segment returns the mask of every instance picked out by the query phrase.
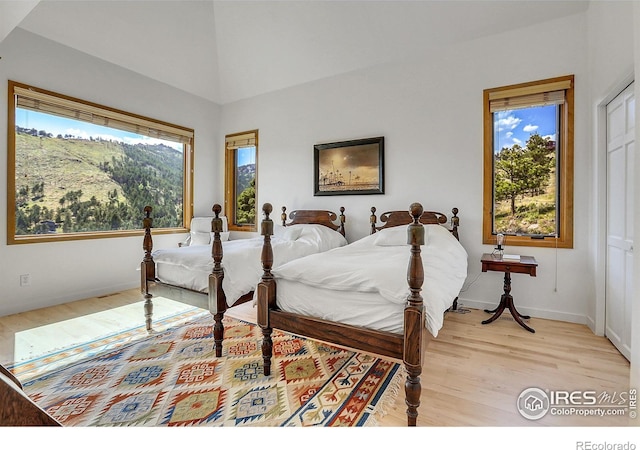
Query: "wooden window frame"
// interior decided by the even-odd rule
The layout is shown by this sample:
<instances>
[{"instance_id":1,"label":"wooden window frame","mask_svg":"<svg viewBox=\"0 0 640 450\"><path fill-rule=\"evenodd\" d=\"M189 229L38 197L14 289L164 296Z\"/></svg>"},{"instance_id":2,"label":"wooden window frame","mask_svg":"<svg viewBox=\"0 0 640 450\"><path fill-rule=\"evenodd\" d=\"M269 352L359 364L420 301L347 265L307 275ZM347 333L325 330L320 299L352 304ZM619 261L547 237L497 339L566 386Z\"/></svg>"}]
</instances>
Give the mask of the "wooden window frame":
<instances>
[{"instance_id":1,"label":"wooden window frame","mask_svg":"<svg viewBox=\"0 0 640 450\"><path fill-rule=\"evenodd\" d=\"M140 210L140 228L128 230L99 231L30 235L16 235L16 176L16 112L18 95L37 101L50 102L54 109L58 107L69 110L77 107L81 121L91 123L90 117L99 120L107 118L125 127L129 125L132 129L137 127L148 131L145 135L181 142L184 146L183 157L183 196L182 227L154 229L154 234L186 233L193 209L193 190L194 130L189 128L176 125L76 98L10 80L8 84L7 173L7 245L94 239L143 235L142 222L144 212Z\"/></svg>"},{"instance_id":2,"label":"wooden window frame","mask_svg":"<svg viewBox=\"0 0 640 450\"><path fill-rule=\"evenodd\" d=\"M561 106L560 135L559 143L561 148L556 151L560 173L557 186L559 203L557 210L558 221L557 225L558 235L537 239L530 236L508 235L505 242L507 246L520 246L558 248L573 248L573 222L574 206L573 195L574 173L574 75L559 77L484 90L483 100L484 160L483 207L483 244L496 244L496 235L493 230L494 141L494 127L493 114L490 108L490 97L524 96L530 93L542 90L546 92L554 90L555 86L570 86L564 89L564 102Z\"/></svg>"},{"instance_id":3,"label":"wooden window frame","mask_svg":"<svg viewBox=\"0 0 640 450\"><path fill-rule=\"evenodd\" d=\"M228 230L234 231L257 232L258 211L257 207L254 224L241 225L237 225L235 215L237 198L238 192L236 192L236 168L237 142L243 142L252 143L255 147L255 156L256 160L255 165L255 201L257 206L258 186L258 129L230 134L225 136L225 212L228 222Z\"/></svg>"}]
</instances>

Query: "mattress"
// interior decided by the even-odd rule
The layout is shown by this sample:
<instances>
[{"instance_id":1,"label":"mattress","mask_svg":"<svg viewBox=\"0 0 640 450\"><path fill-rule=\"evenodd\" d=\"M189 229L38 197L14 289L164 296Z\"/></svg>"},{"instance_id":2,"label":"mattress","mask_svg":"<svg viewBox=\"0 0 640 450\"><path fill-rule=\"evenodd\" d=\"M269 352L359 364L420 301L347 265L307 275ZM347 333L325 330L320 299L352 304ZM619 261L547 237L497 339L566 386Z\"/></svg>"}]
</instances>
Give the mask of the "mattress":
<instances>
[{"instance_id":1,"label":"mattress","mask_svg":"<svg viewBox=\"0 0 640 450\"><path fill-rule=\"evenodd\" d=\"M404 307L410 292L407 282L407 270L411 249L406 243L406 227L394 227L366 237L346 246L320 254L312 255L284 264L273 271L276 282L276 303L282 310L342 323L396 333L403 333ZM435 338L443 324L444 312L450 307L460 291L467 276L467 253L457 240L443 227L438 225L426 225L426 242L421 251L424 271L424 281L421 294L425 305L425 326Z\"/></svg>"}]
</instances>

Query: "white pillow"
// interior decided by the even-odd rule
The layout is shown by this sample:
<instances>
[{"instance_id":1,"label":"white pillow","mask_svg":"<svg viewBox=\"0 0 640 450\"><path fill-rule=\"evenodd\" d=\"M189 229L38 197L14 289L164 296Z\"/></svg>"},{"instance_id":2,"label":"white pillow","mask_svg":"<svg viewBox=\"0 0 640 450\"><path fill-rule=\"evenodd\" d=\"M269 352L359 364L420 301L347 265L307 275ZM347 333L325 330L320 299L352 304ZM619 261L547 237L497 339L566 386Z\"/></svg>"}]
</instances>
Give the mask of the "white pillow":
<instances>
[{"instance_id":1,"label":"white pillow","mask_svg":"<svg viewBox=\"0 0 640 450\"><path fill-rule=\"evenodd\" d=\"M299 240L303 240L317 245L320 252L322 252L348 244L345 238L342 234L323 225L315 224L305 224L300 226L302 230Z\"/></svg>"},{"instance_id":2,"label":"white pillow","mask_svg":"<svg viewBox=\"0 0 640 450\"><path fill-rule=\"evenodd\" d=\"M274 224L274 236L283 240L290 241L294 241L298 239L301 235L303 230L303 225L298 225L286 226L286 227L278 224Z\"/></svg>"},{"instance_id":3,"label":"white pillow","mask_svg":"<svg viewBox=\"0 0 640 450\"><path fill-rule=\"evenodd\" d=\"M189 246L206 245L210 243L210 233L206 232L201 232L193 231L194 230L190 231L190 239Z\"/></svg>"},{"instance_id":4,"label":"white pillow","mask_svg":"<svg viewBox=\"0 0 640 450\"><path fill-rule=\"evenodd\" d=\"M207 232L207 233L211 231L211 221L214 217L207 217L204 216L200 217L196 217L192 218L190 228L191 231L202 232ZM224 232L228 231L228 225L226 216L219 216L223 223L222 231Z\"/></svg>"},{"instance_id":5,"label":"white pillow","mask_svg":"<svg viewBox=\"0 0 640 450\"><path fill-rule=\"evenodd\" d=\"M279 224L274 223L273 228L273 236L276 237L281 238L283 235L286 229L287 228Z\"/></svg>"},{"instance_id":6,"label":"white pillow","mask_svg":"<svg viewBox=\"0 0 640 450\"><path fill-rule=\"evenodd\" d=\"M190 239L189 246L203 245L207 245L211 243L213 238L213 232L211 232L211 221L213 217L195 217L191 219L190 230ZM226 216L219 216L223 222L223 232L221 232L221 241L227 241L229 237L228 225Z\"/></svg>"},{"instance_id":7,"label":"white pillow","mask_svg":"<svg viewBox=\"0 0 640 450\"><path fill-rule=\"evenodd\" d=\"M190 237L189 246L208 245L212 243L214 238L214 232L207 233L201 232L190 232ZM230 232L226 232L221 232L220 235L221 242L229 241Z\"/></svg>"},{"instance_id":8,"label":"white pillow","mask_svg":"<svg viewBox=\"0 0 640 450\"><path fill-rule=\"evenodd\" d=\"M397 226L381 230L376 233L376 237L374 241L374 245L383 246L397 246L410 245L407 243L408 235L408 225L406 226ZM425 233L425 245L428 241L428 228L423 226Z\"/></svg>"},{"instance_id":9,"label":"white pillow","mask_svg":"<svg viewBox=\"0 0 640 450\"><path fill-rule=\"evenodd\" d=\"M374 245L381 246L396 246L407 245L407 229L404 225L395 227L384 229L377 232L374 241Z\"/></svg>"}]
</instances>

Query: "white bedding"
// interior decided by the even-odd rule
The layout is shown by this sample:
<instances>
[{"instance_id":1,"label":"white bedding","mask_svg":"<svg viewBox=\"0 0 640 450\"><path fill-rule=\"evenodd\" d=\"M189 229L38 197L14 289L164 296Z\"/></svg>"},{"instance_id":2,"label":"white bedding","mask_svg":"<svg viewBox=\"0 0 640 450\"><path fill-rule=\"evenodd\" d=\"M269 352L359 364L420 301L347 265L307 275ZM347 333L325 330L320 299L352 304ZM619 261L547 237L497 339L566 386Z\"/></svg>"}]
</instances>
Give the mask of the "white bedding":
<instances>
[{"instance_id":1,"label":"white bedding","mask_svg":"<svg viewBox=\"0 0 640 450\"><path fill-rule=\"evenodd\" d=\"M277 285L277 304L283 310L333 321L398 333L403 331L403 311L409 291L407 280L407 271L410 254L407 240L407 227L401 226L383 230L345 246L319 254L311 255L283 265L273 270ZM459 293L467 274L467 253L450 232L440 225L425 225L425 243L421 253L424 269L424 280L422 292L426 311L426 327L435 338L442 326L444 313L451 305Z\"/></svg>"},{"instance_id":2,"label":"white bedding","mask_svg":"<svg viewBox=\"0 0 640 450\"><path fill-rule=\"evenodd\" d=\"M163 283L208 293L208 278L214 268L210 245L192 245L187 247L155 250L152 255L156 264L156 278ZM222 266L224 270L223 288L229 306L233 305L241 296L254 290L263 273L261 262L261 256L263 237L232 240L222 242L223 250ZM274 268L296 258L346 245L346 239L339 233L321 225L300 224L287 227L275 226L275 235L271 238L274 252Z\"/></svg>"}]
</instances>

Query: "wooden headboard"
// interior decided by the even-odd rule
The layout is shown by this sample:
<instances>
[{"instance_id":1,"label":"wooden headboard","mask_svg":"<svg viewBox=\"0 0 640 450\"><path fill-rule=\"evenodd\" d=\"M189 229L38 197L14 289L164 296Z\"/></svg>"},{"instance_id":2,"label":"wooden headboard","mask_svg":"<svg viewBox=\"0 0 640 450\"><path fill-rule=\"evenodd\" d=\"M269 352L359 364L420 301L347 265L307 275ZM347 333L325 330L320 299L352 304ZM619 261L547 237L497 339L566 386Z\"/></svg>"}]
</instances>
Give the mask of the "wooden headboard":
<instances>
[{"instance_id":1,"label":"wooden headboard","mask_svg":"<svg viewBox=\"0 0 640 450\"><path fill-rule=\"evenodd\" d=\"M371 227L370 235L383 229L398 226L411 224L413 219L409 210L399 211L388 211L381 214L379 219L384 225L377 226L376 208L372 206L370 219ZM423 224L437 224L445 226L448 222L447 216L442 213L434 211L424 211L420 217L419 222ZM458 229L459 223L458 208L452 208L451 227L446 228L459 240Z\"/></svg>"},{"instance_id":2,"label":"wooden headboard","mask_svg":"<svg viewBox=\"0 0 640 450\"><path fill-rule=\"evenodd\" d=\"M345 208L340 206L340 214L339 216L334 212L326 210L295 210L289 213L289 217L291 221L287 222L286 206L282 206L281 221L283 226L289 226L299 224L317 224L325 226L340 233L345 237L345 223L346 219L344 214ZM265 209L268 204L272 211L272 205L266 202L262 210L267 214ZM339 223L337 226L335 222L339 217Z\"/></svg>"}]
</instances>

